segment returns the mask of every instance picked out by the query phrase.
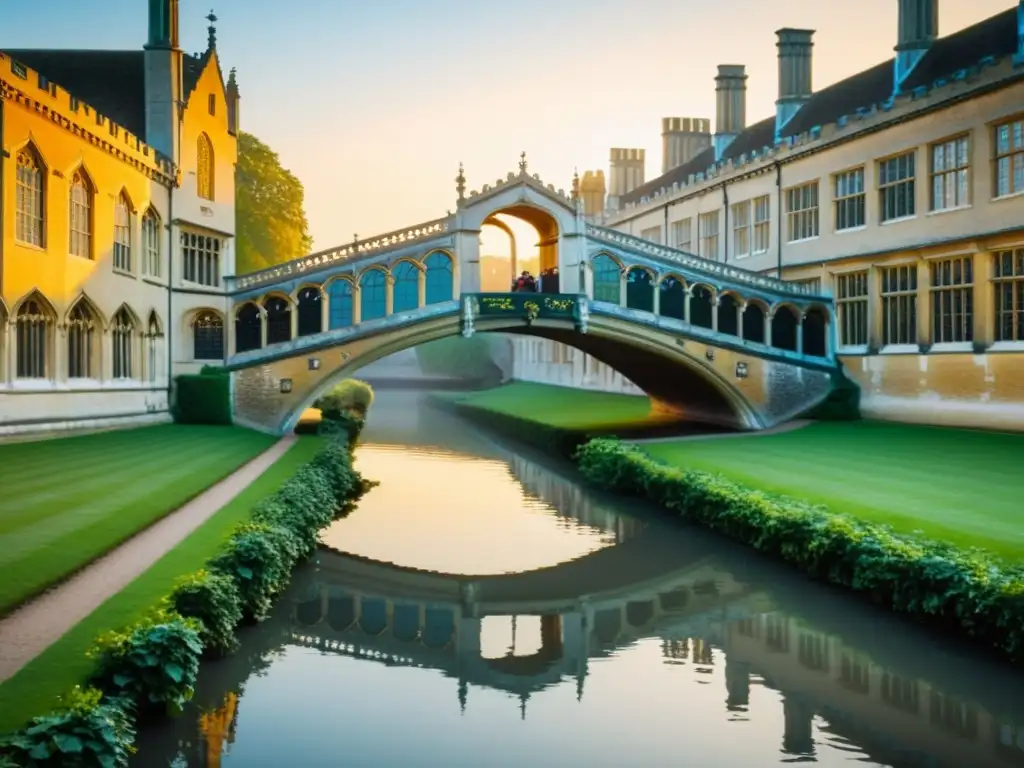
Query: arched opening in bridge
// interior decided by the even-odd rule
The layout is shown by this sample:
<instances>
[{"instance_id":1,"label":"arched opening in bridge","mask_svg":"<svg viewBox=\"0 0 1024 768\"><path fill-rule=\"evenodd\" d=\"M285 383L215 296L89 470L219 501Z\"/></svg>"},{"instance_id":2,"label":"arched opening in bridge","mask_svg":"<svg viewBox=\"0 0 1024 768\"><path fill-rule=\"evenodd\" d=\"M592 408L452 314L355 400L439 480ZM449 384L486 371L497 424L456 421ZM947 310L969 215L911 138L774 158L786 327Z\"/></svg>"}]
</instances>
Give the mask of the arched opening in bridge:
<instances>
[{"instance_id":1,"label":"arched opening in bridge","mask_svg":"<svg viewBox=\"0 0 1024 768\"><path fill-rule=\"evenodd\" d=\"M560 232L557 221L546 211L527 205L514 205L491 214L483 223L481 234L481 255L480 260L481 290L487 292L507 292L522 271L529 271L537 280L539 292L560 294L559 255Z\"/></svg>"},{"instance_id":2,"label":"arched opening in bridge","mask_svg":"<svg viewBox=\"0 0 1024 768\"><path fill-rule=\"evenodd\" d=\"M679 276L669 275L662 279L659 285L659 308L662 315L680 320L685 320L687 299L685 282Z\"/></svg>"},{"instance_id":3,"label":"arched opening in bridge","mask_svg":"<svg viewBox=\"0 0 1024 768\"><path fill-rule=\"evenodd\" d=\"M401 261L392 268L393 288L393 304L392 311L396 313L412 311L420 306L419 288L420 276L420 268L416 265L409 261Z\"/></svg>"},{"instance_id":4,"label":"arched opening in bridge","mask_svg":"<svg viewBox=\"0 0 1024 768\"><path fill-rule=\"evenodd\" d=\"M718 315L718 331L727 334L734 336L738 336L740 331L740 303L736 297L730 293L724 293L719 298L717 311Z\"/></svg>"},{"instance_id":5,"label":"arched opening in bridge","mask_svg":"<svg viewBox=\"0 0 1024 768\"><path fill-rule=\"evenodd\" d=\"M235 315L235 326L236 352L245 352L262 348L262 322L260 309L254 302L247 302L238 308Z\"/></svg>"},{"instance_id":6,"label":"arched opening in bridge","mask_svg":"<svg viewBox=\"0 0 1024 768\"><path fill-rule=\"evenodd\" d=\"M714 295L712 289L704 285L698 284L691 287L689 300L690 324L696 326L709 329L713 328L714 306Z\"/></svg>"},{"instance_id":7,"label":"arched opening in bridge","mask_svg":"<svg viewBox=\"0 0 1024 768\"><path fill-rule=\"evenodd\" d=\"M385 317L387 313L387 274L380 268L372 267L365 270L359 279L360 307L360 321L364 322L379 319Z\"/></svg>"},{"instance_id":8,"label":"arched opening in bridge","mask_svg":"<svg viewBox=\"0 0 1024 768\"><path fill-rule=\"evenodd\" d=\"M545 615L487 616L480 621L480 639L481 657L492 669L512 675L528 676L541 673L553 662L562 658L563 652L562 623L560 615L554 614Z\"/></svg>"},{"instance_id":9,"label":"arched opening in bridge","mask_svg":"<svg viewBox=\"0 0 1024 768\"><path fill-rule=\"evenodd\" d=\"M654 312L655 282L654 274L649 270L643 267L632 267L627 274L626 283L626 304L628 308L636 309L647 312Z\"/></svg>"},{"instance_id":10,"label":"arched opening in bridge","mask_svg":"<svg viewBox=\"0 0 1024 768\"><path fill-rule=\"evenodd\" d=\"M805 314L803 320L803 353L810 356L825 357L827 353L828 316L821 307L812 307Z\"/></svg>"},{"instance_id":11,"label":"arched opening in bridge","mask_svg":"<svg viewBox=\"0 0 1024 768\"><path fill-rule=\"evenodd\" d=\"M336 278L327 283L326 290L328 305L329 330L349 327L353 324L354 316L354 294L352 281L345 278Z\"/></svg>"},{"instance_id":12,"label":"arched opening in bridge","mask_svg":"<svg viewBox=\"0 0 1024 768\"><path fill-rule=\"evenodd\" d=\"M765 343L765 321L767 308L756 301L749 301L743 311L743 338L748 341L756 343Z\"/></svg>"},{"instance_id":13,"label":"arched opening in bridge","mask_svg":"<svg viewBox=\"0 0 1024 768\"><path fill-rule=\"evenodd\" d=\"M292 339L292 309L288 300L282 296L272 295L265 298L263 306L266 314L267 332L266 336L268 345L278 343L286 342Z\"/></svg>"},{"instance_id":14,"label":"arched opening in bridge","mask_svg":"<svg viewBox=\"0 0 1024 768\"><path fill-rule=\"evenodd\" d=\"M300 337L320 333L322 329L322 297L319 287L307 286L299 291L297 297L298 321L297 333Z\"/></svg>"},{"instance_id":15,"label":"arched opening in bridge","mask_svg":"<svg viewBox=\"0 0 1024 768\"><path fill-rule=\"evenodd\" d=\"M798 330L800 322L797 312L793 308L786 305L776 307L771 323L771 345L776 348L794 352L798 350Z\"/></svg>"}]
</instances>

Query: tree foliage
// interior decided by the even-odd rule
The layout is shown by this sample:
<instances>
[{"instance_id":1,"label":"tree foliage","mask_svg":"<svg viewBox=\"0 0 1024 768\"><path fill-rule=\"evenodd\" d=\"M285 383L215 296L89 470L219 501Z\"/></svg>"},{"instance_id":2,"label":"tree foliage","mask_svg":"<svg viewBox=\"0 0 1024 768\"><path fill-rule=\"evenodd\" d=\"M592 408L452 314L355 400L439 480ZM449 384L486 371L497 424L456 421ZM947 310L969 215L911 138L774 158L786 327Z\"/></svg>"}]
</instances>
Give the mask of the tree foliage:
<instances>
[{"instance_id":1,"label":"tree foliage","mask_svg":"<svg viewBox=\"0 0 1024 768\"><path fill-rule=\"evenodd\" d=\"M306 254L313 248L304 208L304 189L299 179L281 165L279 155L251 134L241 132L238 138L238 159L235 177L236 189L236 272L241 274L266 268Z\"/></svg>"}]
</instances>

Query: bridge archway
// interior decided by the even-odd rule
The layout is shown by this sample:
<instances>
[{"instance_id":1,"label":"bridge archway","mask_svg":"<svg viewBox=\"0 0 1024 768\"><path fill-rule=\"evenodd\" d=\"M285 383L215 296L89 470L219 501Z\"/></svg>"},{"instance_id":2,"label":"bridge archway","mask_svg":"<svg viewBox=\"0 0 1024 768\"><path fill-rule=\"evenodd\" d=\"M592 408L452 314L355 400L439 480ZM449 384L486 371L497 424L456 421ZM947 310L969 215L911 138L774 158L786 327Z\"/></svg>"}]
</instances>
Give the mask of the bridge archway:
<instances>
[{"instance_id":1,"label":"bridge archway","mask_svg":"<svg viewBox=\"0 0 1024 768\"><path fill-rule=\"evenodd\" d=\"M511 243L509 278L508 283L500 288L504 291L509 290L509 287L523 271L531 271L539 280L539 290L545 293L560 293L559 247L561 232L557 219L548 211L530 204L520 203L493 211L483 222L482 227L494 227L508 235ZM515 230L501 217L508 217L526 224L536 232L537 240L529 245L537 248L537 267L535 272L527 264L533 260L525 257L523 243L519 242Z\"/></svg>"},{"instance_id":2,"label":"bridge archway","mask_svg":"<svg viewBox=\"0 0 1024 768\"><path fill-rule=\"evenodd\" d=\"M654 335L650 338L640 337L628 322L609 320L585 334L577 333L571 321L544 321L529 326L501 319L477 326L478 332L526 335L560 342L584 352L626 376L650 397L656 409L674 413L697 422L742 429L755 429L764 426L757 409L740 390L704 362L687 353L674 337ZM304 409L341 380L356 375L358 370L384 357L437 339L459 335L460 329L458 317L446 317L434 322L381 333L355 351L356 344L349 345L355 353L344 353L340 364L313 377L292 399L281 425L283 432L293 431Z\"/></svg>"}]
</instances>

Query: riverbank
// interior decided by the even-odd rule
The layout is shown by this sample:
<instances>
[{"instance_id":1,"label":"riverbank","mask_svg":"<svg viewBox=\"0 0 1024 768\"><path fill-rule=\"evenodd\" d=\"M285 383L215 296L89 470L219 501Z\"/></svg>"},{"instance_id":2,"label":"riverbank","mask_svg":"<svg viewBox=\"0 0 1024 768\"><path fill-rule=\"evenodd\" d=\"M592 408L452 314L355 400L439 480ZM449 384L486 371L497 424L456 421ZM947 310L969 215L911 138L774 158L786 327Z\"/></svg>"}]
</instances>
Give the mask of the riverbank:
<instances>
[{"instance_id":1,"label":"riverbank","mask_svg":"<svg viewBox=\"0 0 1024 768\"><path fill-rule=\"evenodd\" d=\"M269 448L275 438L242 428L181 425L161 425L130 430L107 432L35 442L0 445L0 464L4 469L3 495L0 499L0 570L5 576L0 582L0 616L64 579L175 510Z\"/></svg>"},{"instance_id":2,"label":"riverbank","mask_svg":"<svg viewBox=\"0 0 1024 768\"><path fill-rule=\"evenodd\" d=\"M810 575L868 593L873 600L951 630L962 632L1015 657L1024 655L1024 615L1016 595L1024 588L1024 534L1020 526L1019 499L1024 497L1024 479L1015 467L1024 451L1024 436L873 422L819 422L791 432L716 440L657 441L640 446L603 439L588 443L576 457L587 481L609 490L647 498L666 508L796 564ZM598 408L588 392L575 392L572 400L561 394L563 407L573 411L547 423L541 410L527 410L528 415L511 417L507 410L473 394L452 403L461 414L516 437L558 429L567 422L585 432L587 415Z\"/></svg>"},{"instance_id":3,"label":"riverbank","mask_svg":"<svg viewBox=\"0 0 1024 768\"><path fill-rule=\"evenodd\" d=\"M100 688L86 712L74 715L86 721L122 710L115 697L127 693L141 707L173 707L190 695L198 668L198 651L222 652L239 620L260 620L271 598L285 586L293 565L314 550L317 531L363 492L363 482L350 464L350 448L343 434L332 438L289 438L294 444L240 495L210 516L205 523L0 687L0 730L21 726L29 718L56 706L71 686L88 682ZM137 665L146 657L158 658L158 669L145 674ZM132 735L127 732L118 737L118 749L126 748ZM142 658L127 648L149 648ZM97 635L116 629L96 646ZM47 738L45 731L32 738Z\"/></svg>"}]
</instances>

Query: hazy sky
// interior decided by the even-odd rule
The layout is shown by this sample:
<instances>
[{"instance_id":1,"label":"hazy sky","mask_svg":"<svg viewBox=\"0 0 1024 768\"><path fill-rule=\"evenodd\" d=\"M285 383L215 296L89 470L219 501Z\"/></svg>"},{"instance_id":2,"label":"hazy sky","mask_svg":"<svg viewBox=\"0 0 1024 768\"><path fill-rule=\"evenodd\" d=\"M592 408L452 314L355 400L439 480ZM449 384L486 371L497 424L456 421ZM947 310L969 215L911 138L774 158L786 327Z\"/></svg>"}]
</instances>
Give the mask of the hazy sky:
<instances>
[{"instance_id":1,"label":"hazy sky","mask_svg":"<svg viewBox=\"0 0 1024 768\"><path fill-rule=\"evenodd\" d=\"M460 159L465 164L469 187L476 190L515 169L520 151L527 151L531 170L546 182L569 189L573 169L606 169L611 146L647 148L647 179L660 173L660 118L668 116L714 117L714 77L718 63L740 63L748 66L748 122L773 114L777 83L775 29L785 26L815 29L814 87L821 87L894 55L897 0L717 0L701 3L684 0L294 0L181 0L183 48L191 53L206 48L208 3L216 2L219 51L224 68L237 67L242 100L242 127L270 144L305 185L307 210L317 249L443 216L455 203L454 179ZM135 48L145 43L147 2L139 0L34 0L28 3L5 2L0 47ZM940 34L947 34L1012 6L1012 0L940 0Z\"/></svg>"}]
</instances>

